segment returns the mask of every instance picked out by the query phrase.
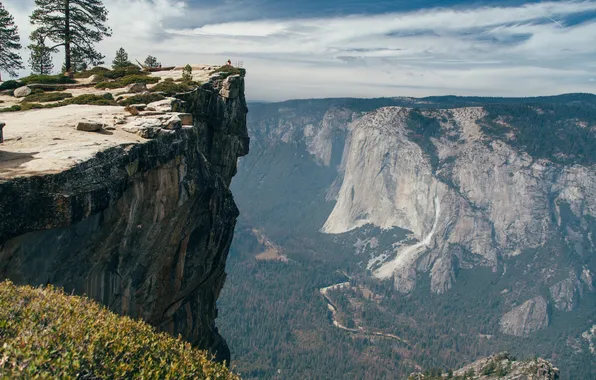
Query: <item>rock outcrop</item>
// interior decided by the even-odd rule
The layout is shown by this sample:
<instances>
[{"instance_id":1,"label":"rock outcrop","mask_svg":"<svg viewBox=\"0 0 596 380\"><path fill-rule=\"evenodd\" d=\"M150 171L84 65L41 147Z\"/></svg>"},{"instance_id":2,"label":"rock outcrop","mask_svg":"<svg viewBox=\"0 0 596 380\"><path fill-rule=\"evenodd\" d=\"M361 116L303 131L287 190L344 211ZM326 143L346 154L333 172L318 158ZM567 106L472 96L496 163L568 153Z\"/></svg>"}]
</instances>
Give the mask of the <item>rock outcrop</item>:
<instances>
[{"instance_id":1,"label":"rock outcrop","mask_svg":"<svg viewBox=\"0 0 596 380\"><path fill-rule=\"evenodd\" d=\"M246 126L247 107L244 96L244 79L238 75L224 79L215 79L194 91L178 95L172 106L175 112L192 115L193 126L158 135L153 139L111 147L67 170L49 174L40 173L12 178L0 178L0 278L8 278L18 284L42 285L50 283L63 287L67 293L85 294L119 313L141 318L162 330L175 335L179 334L199 348L212 350L218 360L229 360L229 349L214 324L217 316L216 302L225 280L225 264L238 212L229 188L239 157L248 153L249 141Z\"/></svg>"},{"instance_id":2,"label":"rock outcrop","mask_svg":"<svg viewBox=\"0 0 596 380\"><path fill-rule=\"evenodd\" d=\"M532 333L548 326L549 321L548 310L548 305L544 297L538 296L527 301L503 315L500 321L500 329L502 333L521 337L530 335Z\"/></svg>"},{"instance_id":3,"label":"rock outcrop","mask_svg":"<svg viewBox=\"0 0 596 380\"><path fill-rule=\"evenodd\" d=\"M422 373L416 373L411 375L407 380L422 380L459 379L477 380L490 379L513 380L555 380L559 379L559 369L555 367L548 361L541 358L537 358L533 360L518 361L507 352L502 353L478 360L458 370L440 374Z\"/></svg>"}]
</instances>

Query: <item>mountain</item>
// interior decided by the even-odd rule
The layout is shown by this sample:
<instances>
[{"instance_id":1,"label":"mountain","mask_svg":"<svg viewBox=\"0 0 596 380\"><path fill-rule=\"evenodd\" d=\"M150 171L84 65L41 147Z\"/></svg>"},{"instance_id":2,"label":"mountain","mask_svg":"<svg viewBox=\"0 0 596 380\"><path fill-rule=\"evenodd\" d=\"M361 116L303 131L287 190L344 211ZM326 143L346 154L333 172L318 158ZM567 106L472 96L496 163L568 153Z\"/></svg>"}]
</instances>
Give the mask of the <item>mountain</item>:
<instances>
[{"instance_id":1,"label":"mountain","mask_svg":"<svg viewBox=\"0 0 596 380\"><path fill-rule=\"evenodd\" d=\"M461 98L457 97L305 100L249 105L248 124L252 154L242 159L232 187L241 212L230 259L230 282L220 301L223 334L230 338L236 367L246 378L395 378L428 367L454 368L506 349L521 357L540 355L562 364L562 374L596 378L588 334L596 319L594 279L596 268L593 238L596 227L596 95L569 94L552 97L528 98ZM280 311L280 300L287 300L287 308Z\"/></svg>"}]
</instances>

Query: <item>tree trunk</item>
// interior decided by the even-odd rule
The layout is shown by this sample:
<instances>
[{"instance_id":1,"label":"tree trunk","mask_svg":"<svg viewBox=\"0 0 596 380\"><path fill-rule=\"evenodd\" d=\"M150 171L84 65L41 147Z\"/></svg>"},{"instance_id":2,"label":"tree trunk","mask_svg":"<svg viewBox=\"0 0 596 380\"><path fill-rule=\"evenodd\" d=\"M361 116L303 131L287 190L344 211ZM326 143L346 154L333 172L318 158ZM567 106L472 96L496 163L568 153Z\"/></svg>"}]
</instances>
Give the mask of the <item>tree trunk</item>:
<instances>
[{"instance_id":1,"label":"tree trunk","mask_svg":"<svg viewBox=\"0 0 596 380\"><path fill-rule=\"evenodd\" d=\"M71 63L71 44L70 21L70 0L64 0L65 8L65 66L66 72L69 77L73 76L72 72Z\"/></svg>"}]
</instances>

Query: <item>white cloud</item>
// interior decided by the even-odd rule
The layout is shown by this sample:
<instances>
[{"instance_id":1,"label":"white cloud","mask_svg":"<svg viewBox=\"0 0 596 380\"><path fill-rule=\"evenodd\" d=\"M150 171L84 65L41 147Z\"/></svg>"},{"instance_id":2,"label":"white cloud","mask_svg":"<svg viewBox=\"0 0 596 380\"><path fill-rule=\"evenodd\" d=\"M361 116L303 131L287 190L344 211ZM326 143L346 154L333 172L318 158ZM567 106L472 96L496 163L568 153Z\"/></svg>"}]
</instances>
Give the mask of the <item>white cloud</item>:
<instances>
[{"instance_id":1,"label":"white cloud","mask_svg":"<svg viewBox=\"0 0 596 380\"><path fill-rule=\"evenodd\" d=\"M133 58L142 59L148 54L156 55L164 64L209 63L242 60L248 71L247 92L251 99L275 100L291 98L342 96L419 96L443 94L520 96L553 94L567 92L595 92L593 78L596 67L596 24L593 20L567 27L566 18L596 10L596 1L568 2L545 2L516 7L486 7L467 9L433 9L416 12L324 18L273 20L266 19L266 9L244 9L254 21L218 22L223 19L236 19L243 10L225 3L217 8L192 7L183 0L106 0L114 35L100 44L100 50L108 56L108 63L117 48L124 47ZM4 0L5 6L14 13L24 36L29 33L27 17L33 6L33 0Z\"/></svg>"}]
</instances>

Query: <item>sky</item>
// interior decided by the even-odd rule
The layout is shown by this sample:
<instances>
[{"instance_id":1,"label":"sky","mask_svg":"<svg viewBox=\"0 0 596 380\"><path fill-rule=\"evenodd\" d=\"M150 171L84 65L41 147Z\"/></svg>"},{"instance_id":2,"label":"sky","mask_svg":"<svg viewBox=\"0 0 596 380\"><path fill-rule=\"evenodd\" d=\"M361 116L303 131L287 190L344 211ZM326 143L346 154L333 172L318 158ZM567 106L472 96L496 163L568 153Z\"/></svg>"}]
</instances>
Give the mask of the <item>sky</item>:
<instances>
[{"instance_id":1,"label":"sky","mask_svg":"<svg viewBox=\"0 0 596 380\"><path fill-rule=\"evenodd\" d=\"M525 1L513 0L491 1L442 0L105 0L113 36L100 43L98 48L110 63L118 47L124 47L132 59L143 61L148 54L154 55L165 65L182 65L189 63L224 64L229 58L234 63L241 61L247 70L246 91L248 100L274 101L301 98L456 95L499 96L533 96L577 92L596 93L596 1ZM25 46L31 29L28 18L34 6L34 0L0 0L15 19ZM56 56L55 65L60 68L63 58Z\"/></svg>"}]
</instances>

